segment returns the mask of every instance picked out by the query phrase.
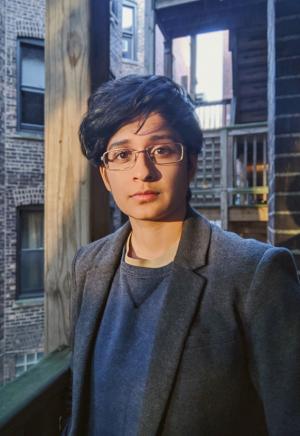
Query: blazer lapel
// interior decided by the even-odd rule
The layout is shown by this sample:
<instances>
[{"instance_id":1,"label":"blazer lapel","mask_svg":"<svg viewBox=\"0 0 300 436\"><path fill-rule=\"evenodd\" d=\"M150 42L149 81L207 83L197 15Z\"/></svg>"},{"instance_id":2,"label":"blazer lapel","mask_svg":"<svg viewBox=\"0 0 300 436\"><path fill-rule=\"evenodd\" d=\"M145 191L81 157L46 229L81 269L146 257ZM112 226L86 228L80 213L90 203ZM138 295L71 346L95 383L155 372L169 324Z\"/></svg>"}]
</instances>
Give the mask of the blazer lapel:
<instances>
[{"instance_id":1,"label":"blazer lapel","mask_svg":"<svg viewBox=\"0 0 300 436\"><path fill-rule=\"evenodd\" d=\"M174 263L174 269L162 310L162 314L157 329L151 360L139 430L138 435L143 436L147 434L152 435L157 434L168 402L186 338L192 321L200 303L206 281L207 280L198 273L206 263L207 253L210 240L211 228L209 222L190 209L189 215L184 224L183 234Z\"/></svg>"}]
</instances>

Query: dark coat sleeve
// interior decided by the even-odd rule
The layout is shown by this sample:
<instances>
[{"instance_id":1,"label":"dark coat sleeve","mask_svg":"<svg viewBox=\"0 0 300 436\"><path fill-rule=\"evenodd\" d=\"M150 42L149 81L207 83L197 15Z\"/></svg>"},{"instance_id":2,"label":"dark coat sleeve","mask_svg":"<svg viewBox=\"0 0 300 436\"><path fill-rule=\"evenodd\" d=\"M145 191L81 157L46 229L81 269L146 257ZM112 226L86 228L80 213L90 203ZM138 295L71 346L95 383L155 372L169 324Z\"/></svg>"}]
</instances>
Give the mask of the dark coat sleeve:
<instances>
[{"instance_id":1,"label":"dark coat sleeve","mask_svg":"<svg viewBox=\"0 0 300 436\"><path fill-rule=\"evenodd\" d=\"M67 436L71 421L72 403L72 385L73 363L73 352L75 329L81 303L81 295L76 279L76 263L81 253L82 249L79 249L76 254L72 262L71 277L71 288L70 321L70 339L69 339L71 351L70 361L70 365L68 377L68 384L67 389L65 393L65 397L64 404L65 402L64 413L61 415L59 424L60 430L62 436Z\"/></svg>"},{"instance_id":2,"label":"dark coat sleeve","mask_svg":"<svg viewBox=\"0 0 300 436\"><path fill-rule=\"evenodd\" d=\"M249 361L249 368L252 380L262 401L265 413L269 436L300 436L300 287L294 260L289 251L283 248L271 248L267 250L262 257L256 269L251 286L247 294L244 307L246 323L246 339L248 343Z\"/></svg>"}]
</instances>

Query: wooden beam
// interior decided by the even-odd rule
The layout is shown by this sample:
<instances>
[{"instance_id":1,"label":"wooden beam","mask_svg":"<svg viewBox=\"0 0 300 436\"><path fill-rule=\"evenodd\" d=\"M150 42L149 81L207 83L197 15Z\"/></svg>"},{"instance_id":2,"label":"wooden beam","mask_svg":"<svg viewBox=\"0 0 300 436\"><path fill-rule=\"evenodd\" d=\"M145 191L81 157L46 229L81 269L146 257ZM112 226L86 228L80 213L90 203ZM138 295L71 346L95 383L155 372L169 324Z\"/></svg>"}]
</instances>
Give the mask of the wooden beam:
<instances>
[{"instance_id":1,"label":"wooden beam","mask_svg":"<svg viewBox=\"0 0 300 436\"><path fill-rule=\"evenodd\" d=\"M92 175L87 161L81 154L78 137L78 129L82 116L86 110L86 101L92 90L109 77L109 0L63 0L57 1L47 0L46 33L46 54L45 137L45 295L45 344L46 352L52 351L61 345L68 343L70 326L69 319L70 275L72 259L78 247L89 242L96 234L97 217L91 213L92 207L97 213L99 218L108 213L107 200Z\"/></svg>"},{"instance_id":2,"label":"wooden beam","mask_svg":"<svg viewBox=\"0 0 300 436\"><path fill-rule=\"evenodd\" d=\"M147 74L154 74L155 68L155 23L153 6L153 2L150 0L145 0L145 18L144 41L144 54L145 70Z\"/></svg>"},{"instance_id":3,"label":"wooden beam","mask_svg":"<svg viewBox=\"0 0 300 436\"><path fill-rule=\"evenodd\" d=\"M239 2L233 6L231 5L226 6L228 2L208 3L205 5L200 1L194 1L175 5L167 7L156 8L156 15L157 23L166 38L176 38L194 34L198 34L212 31L241 28L261 25L266 27L267 19L267 9L265 1L249 1Z\"/></svg>"},{"instance_id":4,"label":"wooden beam","mask_svg":"<svg viewBox=\"0 0 300 436\"><path fill-rule=\"evenodd\" d=\"M173 43L172 39L168 39L164 40L164 75L170 78L172 78L173 74Z\"/></svg>"},{"instance_id":5,"label":"wooden beam","mask_svg":"<svg viewBox=\"0 0 300 436\"><path fill-rule=\"evenodd\" d=\"M195 101L196 97L197 75L197 39L196 35L192 35L191 37L190 46L190 64L191 62L190 71L190 94L191 96Z\"/></svg>"},{"instance_id":6,"label":"wooden beam","mask_svg":"<svg viewBox=\"0 0 300 436\"><path fill-rule=\"evenodd\" d=\"M155 9L160 9L168 7L172 7L180 5L185 4L196 2L199 2L199 0L155 0Z\"/></svg>"},{"instance_id":7,"label":"wooden beam","mask_svg":"<svg viewBox=\"0 0 300 436\"><path fill-rule=\"evenodd\" d=\"M229 208L229 224L232 222L268 222L268 208L267 204L262 206L254 207L240 207L234 206ZM208 219L215 221L221 220L220 207L199 207L196 209Z\"/></svg>"},{"instance_id":8,"label":"wooden beam","mask_svg":"<svg viewBox=\"0 0 300 436\"><path fill-rule=\"evenodd\" d=\"M235 206L230 208L229 211L229 221L232 222L267 222L268 220L268 207L269 206L265 205L264 206L254 207L239 207Z\"/></svg>"},{"instance_id":9,"label":"wooden beam","mask_svg":"<svg viewBox=\"0 0 300 436\"><path fill-rule=\"evenodd\" d=\"M220 137L221 155L222 168L221 166L221 214L222 229L227 230L228 228L228 194L227 190L228 186L228 175L227 154L227 150L228 138L226 129L222 129Z\"/></svg>"}]
</instances>

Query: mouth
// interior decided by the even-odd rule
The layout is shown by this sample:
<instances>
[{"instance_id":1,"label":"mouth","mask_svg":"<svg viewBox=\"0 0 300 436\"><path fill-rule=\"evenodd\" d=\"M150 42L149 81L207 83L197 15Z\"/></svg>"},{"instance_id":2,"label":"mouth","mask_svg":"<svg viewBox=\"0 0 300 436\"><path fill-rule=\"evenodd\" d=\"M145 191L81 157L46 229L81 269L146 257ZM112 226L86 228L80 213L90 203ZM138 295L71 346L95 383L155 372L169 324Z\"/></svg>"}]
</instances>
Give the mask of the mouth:
<instances>
[{"instance_id":1,"label":"mouth","mask_svg":"<svg viewBox=\"0 0 300 436\"><path fill-rule=\"evenodd\" d=\"M138 192L130 196L130 198L133 198L138 200L147 201L152 200L158 197L159 193L160 192L149 190L144 191Z\"/></svg>"}]
</instances>

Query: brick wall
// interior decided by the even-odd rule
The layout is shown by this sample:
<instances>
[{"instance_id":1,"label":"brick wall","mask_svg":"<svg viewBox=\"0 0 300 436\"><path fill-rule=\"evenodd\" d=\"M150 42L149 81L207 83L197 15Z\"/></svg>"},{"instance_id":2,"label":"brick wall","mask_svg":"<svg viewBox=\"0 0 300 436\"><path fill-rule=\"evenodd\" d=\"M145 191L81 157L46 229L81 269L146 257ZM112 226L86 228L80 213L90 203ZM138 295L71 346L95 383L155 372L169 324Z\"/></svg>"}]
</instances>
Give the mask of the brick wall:
<instances>
[{"instance_id":1,"label":"brick wall","mask_svg":"<svg viewBox=\"0 0 300 436\"><path fill-rule=\"evenodd\" d=\"M3 233L4 225L5 204L4 167L4 68L5 64L4 59L5 55L4 48L5 35L4 30L5 30L4 23L4 0L0 0L0 206L0 278L0 384L3 377L3 363L4 341L4 231Z\"/></svg>"},{"instance_id":2,"label":"brick wall","mask_svg":"<svg viewBox=\"0 0 300 436\"><path fill-rule=\"evenodd\" d=\"M0 63L4 62L4 68L1 68L1 85L3 89L0 110L1 123L0 130L0 168L1 186L5 185L5 209L1 207L0 225L1 231L0 240L4 245L3 256L0 260L0 268L3 272L3 280L0 284L0 342L0 352L3 356L3 366L0 376L0 382L11 380L15 374L15 357L17 353L27 353L43 350L43 322L44 316L43 299L34 299L21 302L16 299L16 244L17 240L16 227L16 215L17 207L21 205L38 204L43 204L44 156L43 134L37 133L21 132L17 130L17 37L25 37L44 38L44 20L45 4L44 0L8 0L0 11L5 10L5 22L1 15L1 33L1 46ZM1 314L1 301L4 313ZM5 152L5 160L2 159Z\"/></svg>"},{"instance_id":3,"label":"brick wall","mask_svg":"<svg viewBox=\"0 0 300 436\"><path fill-rule=\"evenodd\" d=\"M269 0L268 4L269 66L269 82L268 87L269 99L270 163L269 228L268 226L269 240L276 245L280 245L290 248L295 256L300 271L300 35L299 31L300 25L300 2L293 0Z\"/></svg>"}]
</instances>

